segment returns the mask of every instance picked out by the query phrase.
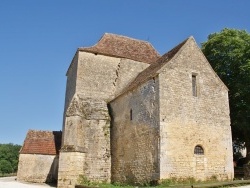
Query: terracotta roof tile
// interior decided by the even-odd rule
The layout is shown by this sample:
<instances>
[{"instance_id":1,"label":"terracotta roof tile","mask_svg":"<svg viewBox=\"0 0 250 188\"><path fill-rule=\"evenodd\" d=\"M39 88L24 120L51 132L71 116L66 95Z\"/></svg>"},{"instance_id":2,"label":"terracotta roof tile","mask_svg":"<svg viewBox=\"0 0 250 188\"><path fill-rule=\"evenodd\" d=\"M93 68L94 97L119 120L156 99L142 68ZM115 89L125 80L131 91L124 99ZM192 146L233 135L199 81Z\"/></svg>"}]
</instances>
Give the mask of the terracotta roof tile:
<instances>
[{"instance_id":1,"label":"terracotta roof tile","mask_svg":"<svg viewBox=\"0 0 250 188\"><path fill-rule=\"evenodd\" d=\"M110 56L126 58L134 60L151 64L151 63L156 61L160 56L159 54L153 47L149 42L138 40L123 36L107 33L105 33L102 38L101 38L97 44L91 47L83 47L78 49L79 51L83 51L97 54L101 54Z\"/></svg>"},{"instance_id":2,"label":"terracotta roof tile","mask_svg":"<svg viewBox=\"0 0 250 188\"><path fill-rule=\"evenodd\" d=\"M184 41L165 54L155 62L150 65L150 66L140 73L138 75L135 79L135 80L130 83L127 88L126 88L122 91L120 95L127 92L131 90L148 80L156 76L161 68L172 59L181 48L190 38L189 38Z\"/></svg>"},{"instance_id":3,"label":"terracotta roof tile","mask_svg":"<svg viewBox=\"0 0 250 188\"><path fill-rule=\"evenodd\" d=\"M61 146L61 142L62 132L60 131L43 131L29 130L27 134L23 145L20 151L20 154L35 154L54 155L59 154L59 151Z\"/></svg>"}]
</instances>

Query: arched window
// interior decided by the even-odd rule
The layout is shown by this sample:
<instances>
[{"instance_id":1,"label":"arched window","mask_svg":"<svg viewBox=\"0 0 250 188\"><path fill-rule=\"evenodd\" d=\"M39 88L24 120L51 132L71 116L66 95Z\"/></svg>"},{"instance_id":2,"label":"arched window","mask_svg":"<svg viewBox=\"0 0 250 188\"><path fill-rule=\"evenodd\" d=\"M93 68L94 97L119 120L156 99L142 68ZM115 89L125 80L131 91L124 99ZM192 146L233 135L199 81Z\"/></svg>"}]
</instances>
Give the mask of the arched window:
<instances>
[{"instance_id":1,"label":"arched window","mask_svg":"<svg viewBox=\"0 0 250 188\"><path fill-rule=\"evenodd\" d=\"M199 155L204 155L204 151L202 147L200 145L196 145L198 146L195 146L194 150L194 154Z\"/></svg>"}]
</instances>

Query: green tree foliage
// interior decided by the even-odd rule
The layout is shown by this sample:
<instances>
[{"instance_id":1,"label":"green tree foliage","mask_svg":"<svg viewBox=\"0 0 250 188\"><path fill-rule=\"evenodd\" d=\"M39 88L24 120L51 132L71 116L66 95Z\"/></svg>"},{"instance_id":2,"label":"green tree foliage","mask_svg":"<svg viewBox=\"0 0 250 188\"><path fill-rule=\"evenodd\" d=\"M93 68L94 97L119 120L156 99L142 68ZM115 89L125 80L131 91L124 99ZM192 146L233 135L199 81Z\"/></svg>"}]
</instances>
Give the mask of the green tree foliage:
<instances>
[{"instance_id":1,"label":"green tree foliage","mask_svg":"<svg viewBox=\"0 0 250 188\"><path fill-rule=\"evenodd\" d=\"M0 173L4 174L13 173L13 169L11 163L9 161L2 159L4 160L0 160Z\"/></svg>"},{"instance_id":2,"label":"green tree foliage","mask_svg":"<svg viewBox=\"0 0 250 188\"><path fill-rule=\"evenodd\" d=\"M0 173L4 174L16 172L17 171L18 163L19 151L21 147L20 145L6 144L0 144Z\"/></svg>"},{"instance_id":3,"label":"green tree foliage","mask_svg":"<svg viewBox=\"0 0 250 188\"><path fill-rule=\"evenodd\" d=\"M247 31L243 30L229 29L223 29L221 32L210 34L207 41L202 44L202 50L211 65L225 84L226 84L229 89L230 112L233 140L237 147L238 146L242 145L246 147L248 152L248 156L250 160L250 91L250 35Z\"/></svg>"}]
</instances>

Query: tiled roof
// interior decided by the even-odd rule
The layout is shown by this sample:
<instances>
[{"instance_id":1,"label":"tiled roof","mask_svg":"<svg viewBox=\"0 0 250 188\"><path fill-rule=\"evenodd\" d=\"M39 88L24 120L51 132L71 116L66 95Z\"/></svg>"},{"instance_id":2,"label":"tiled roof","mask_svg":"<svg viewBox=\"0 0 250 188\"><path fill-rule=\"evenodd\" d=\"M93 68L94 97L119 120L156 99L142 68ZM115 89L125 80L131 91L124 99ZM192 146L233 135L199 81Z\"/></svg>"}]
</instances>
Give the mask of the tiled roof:
<instances>
[{"instance_id":1,"label":"tiled roof","mask_svg":"<svg viewBox=\"0 0 250 188\"><path fill-rule=\"evenodd\" d=\"M20 151L20 154L35 154L54 155L59 154L59 151L61 146L61 142L62 132L60 131L43 131L29 130L27 134L23 145Z\"/></svg>"},{"instance_id":2,"label":"tiled roof","mask_svg":"<svg viewBox=\"0 0 250 188\"><path fill-rule=\"evenodd\" d=\"M78 49L79 51L83 51L97 54L101 54L111 56L125 58L131 59L137 61L143 62L151 64L151 63L156 61L160 56L159 54L153 47L149 42L138 40L123 36L114 34L106 33L102 37L97 44L91 47L83 47Z\"/></svg>"},{"instance_id":3,"label":"tiled roof","mask_svg":"<svg viewBox=\"0 0 250 188\"><path fill-rule=\"evenodd\" d=\"M135 79L135 80L130 83L127 88L126 87L120 95L127 92L131 90L148 80L156 76L157 75L159 70L174 57L181 48L191 37L185 40L181 43L165 54L155 62L150 65L150 66L140 73L138 75Z\"/></svg>"}]
</instances>

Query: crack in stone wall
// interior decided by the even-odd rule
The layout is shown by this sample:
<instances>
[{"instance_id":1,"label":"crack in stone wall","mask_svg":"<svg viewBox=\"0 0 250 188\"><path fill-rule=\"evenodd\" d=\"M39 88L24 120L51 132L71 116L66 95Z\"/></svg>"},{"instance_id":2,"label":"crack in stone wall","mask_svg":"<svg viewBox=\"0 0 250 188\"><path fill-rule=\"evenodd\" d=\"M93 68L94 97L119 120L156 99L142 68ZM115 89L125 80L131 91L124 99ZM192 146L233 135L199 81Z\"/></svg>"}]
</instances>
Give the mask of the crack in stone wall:
<instances>
[{"instance_id":1,"label":"crack in stone wall","mask_svg":"<svg viewBox=\"0 0 250 188\"><path fill-rule=\"evenodd\" d=\"M116 77L113 83L113 84L116 88L118 77L119 79L119 72L121 65L121 59L117 66L116 73Z\"/></svg>"}]
</instances>

